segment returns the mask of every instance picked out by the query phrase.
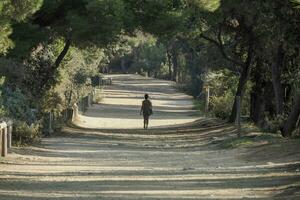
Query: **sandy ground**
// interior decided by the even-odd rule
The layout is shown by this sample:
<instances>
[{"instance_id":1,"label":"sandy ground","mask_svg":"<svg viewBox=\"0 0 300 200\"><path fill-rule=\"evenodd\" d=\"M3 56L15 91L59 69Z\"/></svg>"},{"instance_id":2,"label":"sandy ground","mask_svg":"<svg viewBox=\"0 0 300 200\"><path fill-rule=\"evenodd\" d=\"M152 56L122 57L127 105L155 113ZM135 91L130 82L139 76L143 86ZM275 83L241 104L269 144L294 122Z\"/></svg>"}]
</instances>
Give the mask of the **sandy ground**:
<instances>
[{"instance_id":1,"label":"sandy ground","mask_svg":"<svg viewBox=\"0 0 300 200\"><path fill-rule=\"evenodd\" d=\"M0 200L75 200L79 199L94 200L104 199L109 200L115 199L120 200L172 200L195 199L300 199L300 149L298 140L291 140L281 139L273 143L262 143L255 146L232 149L225 149L215 144L215 140L235 134L235 127L210 119L201 119L194 122L173 126L154 128L146 131L139 129L109 129L105 130L70 127L64 128L64 133L48 138L43 138L40 144L28 147L10 149L9 157L0 159ZM174 92L171 87L158 87L162 95L164 90ZM184 119L190 116L177 113L176 120L180 116ZM127 102L124 109L129 108ZM123 95L122 89L119 95ZM124 127L114 124L118 127Z\"/></svg>"},{"instance_id":2,"label":"sandy ground","mask_svg":"<svg viewBox=\"0 0 300 200\"><path fill-rule=\"evenodd\" d=\"M148 93L152 102L154 114L151 117L149 126L153 128L186 123L194 121L199 118L193 108L192 97L177 91L174 87L173 82L148 78L137 75L110 75L113 80L113 85L109 86L105 86L103 91L101 91L103 98L100 104L95 104L82 115L79 118L76 122L76 124L82 127L108 129L134 129L141 128L143 123L142 116L139 115L141 105L145 93Z\"/></svg>"}]
</instances>

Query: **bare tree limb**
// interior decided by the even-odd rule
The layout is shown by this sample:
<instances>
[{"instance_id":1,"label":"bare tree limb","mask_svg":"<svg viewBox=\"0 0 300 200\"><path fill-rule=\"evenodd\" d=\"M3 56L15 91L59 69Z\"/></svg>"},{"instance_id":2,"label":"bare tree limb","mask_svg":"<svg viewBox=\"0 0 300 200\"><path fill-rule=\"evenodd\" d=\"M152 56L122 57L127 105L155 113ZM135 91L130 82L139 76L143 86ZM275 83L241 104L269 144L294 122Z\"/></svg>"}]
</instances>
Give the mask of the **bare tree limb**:
<instances>
[{"instance_id":1,"label":"bare tree limb","mask_svg":"<svg viewBox=\"0 0 300 200\"><path fill-rule=\"evenodd\" d=\"M221 36L221 29L220 27L218 34L218 40L216 40L207 36L202 33L201 32L200 37L212 43L219 48L220 51L224 58L229 61L237 65L242 66L246 63L244 63L242 62L234 59L227 55L227 53L225 51Z\"/></svg>"},{"instance_id":2,"label":"bare tree limb","mask_svg":"<svg viewBox=\"0 0 300 200\"><path fill-rule=\"evenodd\" d=\"M68 52L69 49L71 45L71 30L68 34L67 38L66 36L66 41L65 45L63 49L57 58L54 64L54 68L56 68L57 69Z\"/></svg>"}]
</instances>

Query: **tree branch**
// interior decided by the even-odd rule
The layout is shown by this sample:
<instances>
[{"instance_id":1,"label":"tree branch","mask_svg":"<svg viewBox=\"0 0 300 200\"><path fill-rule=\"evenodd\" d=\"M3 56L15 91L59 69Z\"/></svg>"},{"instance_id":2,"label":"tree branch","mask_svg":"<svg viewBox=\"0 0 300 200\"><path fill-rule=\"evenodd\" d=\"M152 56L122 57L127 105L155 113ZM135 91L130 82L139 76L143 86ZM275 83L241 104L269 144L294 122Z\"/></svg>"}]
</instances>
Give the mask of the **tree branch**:
<instances>
[{"instance_id":1,"label":"tree branch","mask_svg":"<svg viewBox=\"0 0 300 200\"><path fill-rule=\"evenodd\" d=\"M66 41L65 45L63 49L57 58L54 64L54 68L57 69L63 60L67 53L71 45L71 30L68 34L67 38L66 36Z\"/></svg>"},{"instance_id":2,"label":"tree branch","mask_svg":"<svg viewBox=\"0 0 300 200\"><path fill-rule=\"evenodd\" d=\"M221 29L220 27L218 34L218 40L213 39L207 36L202 33L201 32L200 37L212 43L219 48L220 51L224 58L229 61L237 65L242 66L245 64L245 63L238 61L234 59L227 55L227 53L225 51L223 43L221 37Z\"/></svg>"}]
</instances>

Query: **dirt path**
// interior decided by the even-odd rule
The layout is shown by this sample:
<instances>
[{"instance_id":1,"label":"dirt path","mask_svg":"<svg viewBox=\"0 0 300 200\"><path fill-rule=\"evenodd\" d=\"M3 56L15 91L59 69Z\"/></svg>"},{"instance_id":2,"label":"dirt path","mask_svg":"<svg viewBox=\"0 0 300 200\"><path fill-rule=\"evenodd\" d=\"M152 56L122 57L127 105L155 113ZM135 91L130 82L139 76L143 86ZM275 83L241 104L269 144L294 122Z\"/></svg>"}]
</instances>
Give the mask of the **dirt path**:
<instances>
[{"instance_id":1,"label":"dirt path","mask_svg":"<svg viewBox=\"0 0 300 200\"><path fill-rule=\"evenodd\" d=\"M145 93L148 93L151 99L154 108L154 114L150 120L150 127L158 127L181 124L195 121L195 120L200 118L193 109L192 97L175 90L173 82L148 78L137 75L110 75L113 80L113 85L109 86L105 86L102 92L104 94L101 103L94 105L86 111L84 115L80 116L76 124L82 127L91 128L114 129L136 129L142 127L142 116L139 115L141 104Z\"/></svg>"},{"instance_id":2,"label":"dirt path","mask_svg":"<svg viewBox=\"0 0 300 200\"><path fill-rule=\"evenodd\" d=\"M230 149L221 148L215 141L235 134L235 129L230 125L207 119L201 119L195 122L173 127L151 129L147 131L136 129L102 130L66 127L63 135L43 139L41 144L24 148L13 148L8 158L0 160L0 200L52 200L56 199L63 200L85 199L90 200L108 199L129 200L155 200L159 199L168 200L199 199L300 199L300 151L298 140L285 140L281 139L272 143L260 143L254 147Z\"/></svg>"}]
</instances>

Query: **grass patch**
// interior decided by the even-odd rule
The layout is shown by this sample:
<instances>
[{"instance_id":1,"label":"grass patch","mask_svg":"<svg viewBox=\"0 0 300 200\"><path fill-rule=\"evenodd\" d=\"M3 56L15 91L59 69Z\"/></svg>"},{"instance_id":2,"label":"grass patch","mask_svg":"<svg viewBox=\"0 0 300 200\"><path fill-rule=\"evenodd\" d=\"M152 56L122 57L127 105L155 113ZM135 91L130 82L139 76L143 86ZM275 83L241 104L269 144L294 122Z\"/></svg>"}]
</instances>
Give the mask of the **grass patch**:
<instances>
[{"instance_id":1,"label":"grass patch","mask_svg":"<svg viewBox=\"0 0 300 200\"><path fill-rule=\"evenodd\" d=\"M242 125L242 130L244 134L246 134L254 132L259 132L263 133L263 131L253 123L245 122L243 122Z\"/></svg>"},{"instance_id":2,"label":"grass patch","mask_svg":"<svg viewBox=\"0 0 300 200\"><path fill-rule=\"evenodd\" d=\"M253 134L239 137L233 137L227 138L223 140L217 142L219 147L224 148L229 148L248 147L255 146L259 145L272 143L282 138L280 135L271 134L267 133L262 133L258 135Z\"/></svg>"}]
</instances>

